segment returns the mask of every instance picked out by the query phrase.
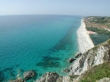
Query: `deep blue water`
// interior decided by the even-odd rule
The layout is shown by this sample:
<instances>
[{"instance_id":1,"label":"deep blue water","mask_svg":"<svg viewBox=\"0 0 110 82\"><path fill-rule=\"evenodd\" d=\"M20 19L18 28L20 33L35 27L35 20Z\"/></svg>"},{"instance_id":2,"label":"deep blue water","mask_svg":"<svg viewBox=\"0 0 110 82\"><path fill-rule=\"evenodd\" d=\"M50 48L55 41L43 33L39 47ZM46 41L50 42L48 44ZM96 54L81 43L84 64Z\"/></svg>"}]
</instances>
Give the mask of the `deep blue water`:
<instances>
[{"instance_id":1,"label":"deep blue water","mask_svg":"<svg viewBox=\"0 0 110 82\"><path fill-rule=\"evenodd\" d=\"M80 25L81 17L77 16L65 16L45 15L29 15L25 16L21 15L22 16L0 16L0 73L1 81L5 79L5 80L14 79L19 73L22 77L22 74L23 72L29 70L35 70L37 73L38 74L36 78L38 78L46 72L50 72L54 71L60 74L61 75L67 75L62 71L65 67L66 69L69 65L67 61L68 58L74 56L74 55L78 50L77 42L77 38L76 31Z\"/></svg>"}]
</instances>

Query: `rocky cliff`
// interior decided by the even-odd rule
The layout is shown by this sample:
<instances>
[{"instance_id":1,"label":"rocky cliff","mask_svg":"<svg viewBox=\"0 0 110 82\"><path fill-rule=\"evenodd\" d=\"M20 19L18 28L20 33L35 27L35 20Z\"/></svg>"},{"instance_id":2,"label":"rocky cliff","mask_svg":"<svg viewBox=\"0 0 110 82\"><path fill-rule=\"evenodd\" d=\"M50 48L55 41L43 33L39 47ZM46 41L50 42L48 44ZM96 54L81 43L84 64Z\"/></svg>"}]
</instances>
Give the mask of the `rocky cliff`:
<instances>
[{"instance_id":1,"label":"rocky cliff","mask_svg":"<svg viewBox=\"0 0 110 82\"><path fill-rule=\"evenodd\" d=\"M87 51L81 55L72 63L70 67L69 66L70 71L68 76L59 76L59 75L55 73L56 74L51 73L51 74L49 73L45 75L35 82L79 82L82 77L84 78L83 76L88 70L90 71L93 69L91 68L96 69L98 69L93 67L98 66L101 64L106 63L104 62L109 62L110 58L110 40L107 40L107 41L103 43L98 45L91 49ZM105 64L103 64L108 66L110 65L106 65L109 63ZM100 80L102 76L99 78L98 79ZM100 69L99 73L101 71ZM53 79L55 80L50 80ZM80 81L83 82L85 81Z\"/></svg>"},{"instance_id":2,"label":"rocky cliff","mask_svg":"<svg viewBox=\"0 0 110 82\"><path fill-rule=\"evenodd\" d=\"M101 44L100 44L93 48L87 51L78 58L77 59L77 60L73 62L74 63L70 66L71 72L70 70L70 75L80 75L86 71L88 69L96 65L102 64L103 63L110 58L109 56L110 52L110 40L109 40L105 42Z\"/></svg>"}]
</instances>

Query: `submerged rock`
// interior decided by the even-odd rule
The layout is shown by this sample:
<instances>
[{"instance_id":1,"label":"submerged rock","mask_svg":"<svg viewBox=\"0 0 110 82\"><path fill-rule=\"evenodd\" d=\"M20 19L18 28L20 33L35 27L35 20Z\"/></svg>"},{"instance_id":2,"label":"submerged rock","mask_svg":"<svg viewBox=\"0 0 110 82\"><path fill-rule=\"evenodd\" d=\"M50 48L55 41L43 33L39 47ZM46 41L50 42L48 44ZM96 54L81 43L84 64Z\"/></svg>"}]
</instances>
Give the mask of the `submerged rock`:
<instances>
[{"instance_id":1,"label":"submerged rock","mask_svg":"<svg viewBox=\"0 0 110 82\"><path fill-rule=\"evenodd\" d=\"M62 60L60 58L56 57L52 57L48 55L49 56L44 56L42 60L42 61L37 63L36 66L39 66L45 69L48 68L55 67L55 68L60 66L60 64L59 60Z\"/></svg>"},{"instance_id":2,"label":"submerged rock","mask_svg":"<svg viewBox=\"0 0 110 82\"><path fill-rule=\"evenodd\" d=\"M56 61L46 60L48 61L43 61L36 64L36 66L40 66L44 68L55 67L59 67L60 65L61 64L57 61Z\"/></svg>"},{"instance_id":3,"label":"submerged rock","mask_svg":"<svg viewBox=\"0 0 110 82\"><path fill-rule=\"evenodd\" d=\"M35 82L56 82L57 80L60 76L55 72L49 72L47 73L39 79Z\"/></svg>"},{"instance_id":4,"label":"submerged rock","mask_svg":"<svg viewBox=\"0 0 110 82\"><path fill-rule=\"evenodd\" d=\"M36 76L36 75L35 71L32 70L24 72L23 76L25 80L28 80Z\"/></svg>"},{"instance_id":5,"label":"submerged rock","mask_svg":"<svg viewBox=\"0 0 110 82\"><path fill-rule=\"evenodd\" d=\"M69 57L68 62L71 63L75 60L77 59L74 58L70 58Z\"/></svg>"}]
</instances>

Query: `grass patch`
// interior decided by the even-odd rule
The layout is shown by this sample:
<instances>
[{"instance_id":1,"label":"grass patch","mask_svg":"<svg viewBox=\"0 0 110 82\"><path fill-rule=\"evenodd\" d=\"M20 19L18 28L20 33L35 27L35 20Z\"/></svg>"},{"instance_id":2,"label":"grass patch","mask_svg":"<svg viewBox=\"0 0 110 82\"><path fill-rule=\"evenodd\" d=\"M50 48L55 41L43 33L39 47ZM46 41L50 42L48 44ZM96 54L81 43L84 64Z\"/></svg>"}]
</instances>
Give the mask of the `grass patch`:
<instances>
[{"instance_id":1,"label":"grass patch","mask_svg":"<svg viewBox=\"0 0 110 82\"><path fill-rule=\"evenodd\" d=\"M110 63L106 62L106 63L101 64L97 66L95 66L83 74L83 76L79 82L96 82L96 80L99 80L103 78L104 77L110 77Z\"/></svg>"}]
</instances>

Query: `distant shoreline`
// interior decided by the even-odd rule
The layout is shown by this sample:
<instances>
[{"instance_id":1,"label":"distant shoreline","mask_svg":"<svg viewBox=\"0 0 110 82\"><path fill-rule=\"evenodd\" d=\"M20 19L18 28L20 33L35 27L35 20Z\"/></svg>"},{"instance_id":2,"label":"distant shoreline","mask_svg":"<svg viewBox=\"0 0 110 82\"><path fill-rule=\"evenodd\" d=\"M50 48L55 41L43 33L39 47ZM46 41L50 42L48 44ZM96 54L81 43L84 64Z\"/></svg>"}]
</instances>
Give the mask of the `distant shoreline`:
<instances>
[{"instance_id":1,"label":"distant shoreline","mask_svg":"<svg viewBox=\"0 0 110 82\"><path fill-rule=\"evenodd\" d=\"M86 27L86 26L83 18L81 21L81 24L77 31L77 35L78 45L79 52L83 53L88 50L94 47L94 44L89 35L87 32Z\"/></svg>"}]
</instances>

